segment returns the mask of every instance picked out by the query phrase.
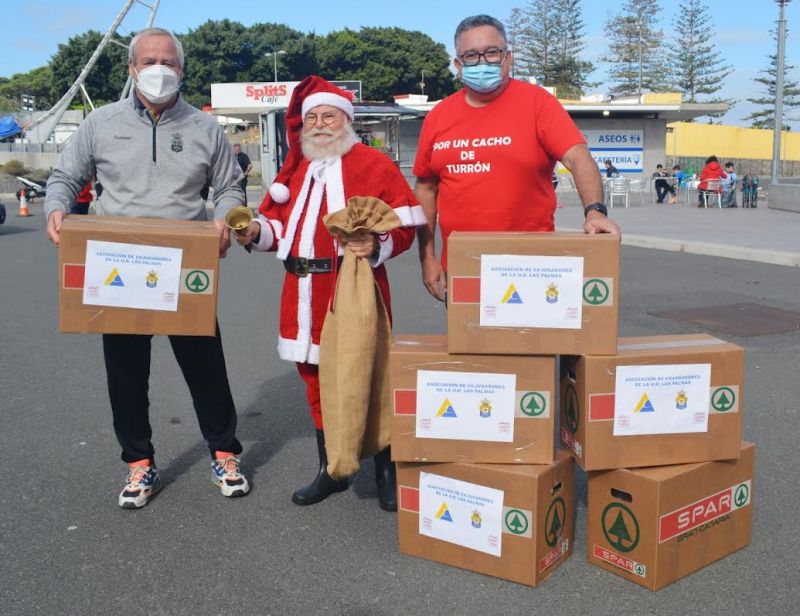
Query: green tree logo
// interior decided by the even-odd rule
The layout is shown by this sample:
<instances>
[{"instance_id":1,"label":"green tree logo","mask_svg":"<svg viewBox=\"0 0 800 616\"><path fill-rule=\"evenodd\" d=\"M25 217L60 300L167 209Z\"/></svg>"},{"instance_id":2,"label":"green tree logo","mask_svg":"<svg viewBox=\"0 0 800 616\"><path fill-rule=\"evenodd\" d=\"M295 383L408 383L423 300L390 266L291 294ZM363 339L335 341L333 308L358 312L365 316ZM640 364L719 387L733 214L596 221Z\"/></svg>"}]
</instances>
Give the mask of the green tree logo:
<instances>
[{"instance_id":1,"label":"green tree logo","mask_svg":"<svg viewBox=\"0 0 800 616\"><path fill-rule=\"evenodd\" d=\"M561 536L563 530L566 513L566 507L563 498L557 497L551 504L546 515L544 527L545 540L548 546L553 547L557 544Z\"/></svg>"},{"instance_id":2,"label":"green tree logo","mask_svg":"<svg viewBox=\"0 0 800 616\"><path fill-rule=\"evenodd\" d=\"M568 430L574 434L577 432L579 421L579 405L577 393L573 385L569 384L566 388L563 405L564 404L566 423Z\"/></svg>"},{"instance_id":3,"label":"green tree logo","mask_svg":"<svg viewBox=\"0 0 800 616\"><path fill-rule=\"evenodd\" d=\"M734 497L734 501L737 507L742 507L747 504L749 497L749 487L745 484L740 484L736 489Z\"/></svg>"},{"instance_id":4,"label":"green tree logo","mask_svg":"<svg viewBox=\"0 0 800 616\"><path fill-rule=\"evenodd\" d=\"M204 270L191 270L185 278L185 285L188 290L194 293L201 293L207 290L210 284L210 277Z\"/></svg>"},{"instance_id":5,"label":"green tree logo","mask_svg":"<svg viewBox=\"0 0 800 616\"><path fill-rule=\"evenodd\" d=\"M513 534L518 535L522 535L527 532L529 525L528 519L524 512L517 509L510 509L505 516L505 524L507 529Z\"/></svg>"},{"instance_id":6,"label":"green tree logo","mask_svg":"<svg viewBox=\"0 0 800 616\"><path fill-rule=\"evenodd\" d=\"M604 509L601 519L602 528L606 539L611 546L621 552L630 552L638 545L640 534L638 522L632 511L624 505L617 503L611 503Z\"/></svg>"},{"instance_id":7,"label":"green tree logo","mask_svg":"<svg viewBox=\"0 0 800 616\"><path fill-rule=\"evenodd\" d=\"M540 392L528 392L520 399L520 410L525 416L535 417L543 414L547 407L546 399Z\"/></svg>"},{"instance_id":8,"label":"green tree logo","mask_svg":"<svg viewBox=\"0 0 800 616\"><path fill-rule=\"evenodd\" d=\"M733 408L736 400L736 395L732 388L728 387L718 387L712 396L711 404L714 409L719 412L725 412Z\"/></svg>"},{"instance_id":9,"label":"green tree logo","mask_svg":"<svg viewBox=\"0 0 800 616\"><path fill-rule=\"evenodd\" d=\"M589 305L600 305L604 303L608 300L610 293L608 284L600 278L594 278L589 280L584 284L583 291L583 298Z\"/></svg>"}]
</instances>

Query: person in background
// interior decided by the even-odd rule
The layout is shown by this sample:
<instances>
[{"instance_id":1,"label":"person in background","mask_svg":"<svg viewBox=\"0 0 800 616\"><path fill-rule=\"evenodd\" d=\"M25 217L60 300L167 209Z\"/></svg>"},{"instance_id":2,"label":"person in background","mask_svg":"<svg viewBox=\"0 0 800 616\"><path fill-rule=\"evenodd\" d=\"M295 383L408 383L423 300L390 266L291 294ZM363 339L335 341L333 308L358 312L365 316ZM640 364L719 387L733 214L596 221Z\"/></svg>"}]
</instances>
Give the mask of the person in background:
<instances>
[{"instance_id":1,"label":"person in background","mask_svg":"<svg viewBox=\"0 0 800 616\"><path fill-rule=\"evenodd\" d=\"M725 173L727 177L722 182L723 189L722 206L724 208L734 208L738 207L736 203L736 192L737 176L734 170L734 162L727 162L725 165Z\"/></svg>"},{"instance_id":2,"label":"person in background","mask_svg":"<svg viewBox=\"0 0 800 616\"><path fill-rule=\"evenodd\" d=\"M656 171L651 175L655 178L654 186L656 193L658 204L662 204L667 194L674 192L674 189L666 179L660 179L669 177L669 175L664 168L662 164L658 163L656 167Z\"/></svg>"},{"instance_id":3,"label":"person in background","mask_svg":"<svg viewBox=\"0 0 800 616\"><path fill-rule=\"evenodd\" d=\"M712 155L706 159L705 165L700 174L700 182L698 186L698 196L699 202L698 207L706 207L707 203L707 195L719 193L722 191L722 188L709 189L709 181L724 180L727 176L720 165L716 156Z\"/></svg>"},{"instance_id":4,"label":"person in background","mask_svg":"<svg viewBox=\"0 0 800 616\"><path fill-rule=\"evenodd\" d=\"M92 182L90 179L83 187L81 191L78 195L75 202L71 207L70 214L87 215L90 206L93 200L92 187Z\"/></svg>"},{"instance_id":5,"label":"person in background","mask_svg":"<svg viewBox=\"0 0 800 616\"><path fill-rule=\"evenodd\" d=\"M617 168L613 165L610 159L606 159L603 163L605 167L606 171L606 178L610 178L619 177L619 172Z\"/></svg>"},{"instance_id":6,"label":"person in background","mask_svg":"<svg viewBox=\"0 0 800 616\"><path fill-rule=\"evenodd\" d=\"M247 205L247 188L248 178L252 170L253 165L250 159L246 153L242 152L240 144L234 144L233 148L236 159L243 173L243 178L240 183L240 185L244 194L244 205Z\"/></svg>"}]
</instances>

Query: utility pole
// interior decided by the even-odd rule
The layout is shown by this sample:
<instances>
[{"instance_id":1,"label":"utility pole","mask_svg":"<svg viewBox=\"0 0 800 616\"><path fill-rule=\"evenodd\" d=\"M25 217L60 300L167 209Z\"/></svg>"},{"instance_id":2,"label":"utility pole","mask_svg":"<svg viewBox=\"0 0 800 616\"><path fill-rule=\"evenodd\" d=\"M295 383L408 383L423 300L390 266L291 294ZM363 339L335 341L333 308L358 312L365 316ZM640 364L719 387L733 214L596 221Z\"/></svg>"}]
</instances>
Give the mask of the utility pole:
<instances>
[{"instance_id":1,"label":"utility pole","mask_svg":"<svg viewBox=\"0 0 800 616\"><path fill-rule=\"evenodd\" d=\"M772 170L772 184L779 184L781 161L780 153L782 132L784 79L786 26L785 13L785 7L792 0L776 0L780 8L778 27L778 38L776 83L774 117L774 128Z\"/></svg>"}]
</instances>

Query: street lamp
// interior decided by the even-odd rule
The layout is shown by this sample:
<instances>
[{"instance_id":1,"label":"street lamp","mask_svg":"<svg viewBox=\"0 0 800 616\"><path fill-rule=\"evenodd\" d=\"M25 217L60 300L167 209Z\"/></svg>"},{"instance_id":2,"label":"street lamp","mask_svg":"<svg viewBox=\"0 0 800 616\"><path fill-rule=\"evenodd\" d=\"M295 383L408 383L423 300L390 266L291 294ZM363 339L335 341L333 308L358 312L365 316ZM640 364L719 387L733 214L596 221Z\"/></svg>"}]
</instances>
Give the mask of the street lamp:
<instances>
[{"instance_id":1,"label":"street lamp","mask_svg":"<svg viewBox=\"0 0 800 616\"><path fill-rule=\"evenodd\" d=\"M776 94L774 106L774 128L772 168L772 184L779 184L780 177L780 154L783 111L784 74L785 58L785 48L786 30L785 7L792 0L776 0L780 8L778 35L778 43L776 59Z\"/></svg>"},{"instance_id":2,"label":"street lamp","mask_svg":"<svg viewBox=\"0 0 800 616\"><path fill-rule=\"evenodd\" d=\"M277 75L277 57L280 55L285 55L288 53L284 50L276 50L278 51L273 50L272 52L267 52L263 55L266 57L271 56L273 57L274 71L274 82L278 82Z\"/></svg>"}]
</instances>

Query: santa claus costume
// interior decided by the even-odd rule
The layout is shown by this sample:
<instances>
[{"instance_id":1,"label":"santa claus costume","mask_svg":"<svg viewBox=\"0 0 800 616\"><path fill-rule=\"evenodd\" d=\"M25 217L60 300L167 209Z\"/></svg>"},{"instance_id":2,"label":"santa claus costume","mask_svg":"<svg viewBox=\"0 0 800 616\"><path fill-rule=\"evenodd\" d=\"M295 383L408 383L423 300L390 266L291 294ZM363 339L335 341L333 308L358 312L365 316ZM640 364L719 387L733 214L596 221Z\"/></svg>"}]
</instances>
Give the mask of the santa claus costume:
<instances>
[{"instance_id":1,"label":"santa claus costume","mask_svg":"<svg viewBox=\"0 0 800 616\"><path fill-rule=\"evenodd\" d=\"M311 76L303 80L294 90L287 110L286 121L289 149L286 161L259 209L260 234L252 248L261 251L276 251L286 270L281 297L279 351L280 358L295 362L306 386L308 401L316 430L320 469L313 483L293 493L293 502L300 505L315 504L331 494L347 488L347 480L337 481L328 476L320 398L318 371L320 335L334 287L338 259L343 250L323 225L323 216L344 209L351 196L376 196L394 209L405 226L379 237L379 248L370 259L375 279L391 318L390 291L384 262L408 249L413 242L415 226L425 223L425 217L408 184L394 163L385 154L359 142L350 129L346 138L353 142L343 155L311 160L303 154L300 142L303 120L308 112L321 105L335 107L346 114L350 125L355 114L349 94L319 77ZM375 457L379 503L383 509L396 510L394 468L387 448Z\"/></svg>"}]
</instances>

